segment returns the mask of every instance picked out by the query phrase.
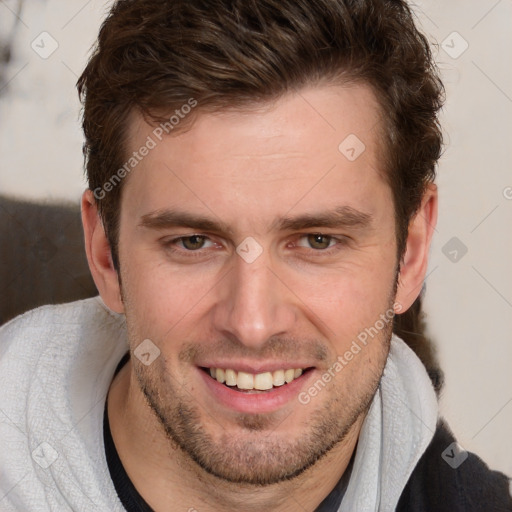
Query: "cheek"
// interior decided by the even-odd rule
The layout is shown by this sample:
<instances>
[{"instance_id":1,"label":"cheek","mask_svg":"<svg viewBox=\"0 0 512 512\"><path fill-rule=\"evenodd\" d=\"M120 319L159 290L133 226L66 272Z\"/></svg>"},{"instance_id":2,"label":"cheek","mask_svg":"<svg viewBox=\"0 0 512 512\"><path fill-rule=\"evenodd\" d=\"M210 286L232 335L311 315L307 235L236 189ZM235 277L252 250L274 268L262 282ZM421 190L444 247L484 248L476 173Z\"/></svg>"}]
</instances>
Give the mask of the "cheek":
<instances>
[{"instance_id":1,"label":"cheek","mask_svg":"<svg viewBox=\"0 0 512 512\"><path fill-rule=\"evenodd\" d=\"M339 340L347 340L358 334L361 330L374 324L381 314L388 311L394 285L395 270L394 265L394 258L390 256L389 252L384 252L376 258L361 258L358 264L348 265L343 268L326 270L313 274L289 275L288 280L293 283L294 293L302 300L304 315L320 318L325 326L325 335L329 338L335 337Z\"/></svg>"},{"instance_id":2,"label":"cheek","mask_svg":"<svg viewBox=\"0 0 512 512\"><path fill-rule=\"evenodd\" d=\"M146 330L154 336L160 338L165 336L178 325L184 325L188 319L195 317L207 301L208 291L214 287L215 277L212 273L198 270L173 269L171 266L156 260L153 255L143 250L139 252L133 250L130 255L125 255L121 270L123 285L123 294L128 315L137 323L139 330Z\"/></svg>"}]
</instances>

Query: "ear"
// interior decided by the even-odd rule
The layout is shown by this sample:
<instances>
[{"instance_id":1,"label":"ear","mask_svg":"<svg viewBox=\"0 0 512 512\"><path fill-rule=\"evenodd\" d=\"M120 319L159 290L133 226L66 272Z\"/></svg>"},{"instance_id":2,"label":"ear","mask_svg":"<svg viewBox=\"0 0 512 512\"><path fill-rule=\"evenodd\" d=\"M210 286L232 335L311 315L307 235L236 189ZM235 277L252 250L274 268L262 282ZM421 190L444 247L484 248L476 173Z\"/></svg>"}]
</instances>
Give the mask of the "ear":
<instances>
[{"instance_id":1,"label":"ear","mask_svg":"<svg viewBox=\"0 0 512 512\"><path fill-rule=\"evenodd\" d=\"M396 297L395 301L401 305L400 314L405 312L414 302L420 293L427 269L429 249L437 221L438 209L438 193L436 184L429 184L422 200L420 208L409 223L408 234L405 252L401 262Z\"/></svg>"},{"instance_id":2,"label":"ear","mask_svg":"<svg viewBox=\"0 0 512 512\"><path fill-rule=\"evenodd\" d=\"M93 278L101 297L107 306L112 310L119 313L123 313L124 309L117 272L113 264L110 246L106 236L102 221L99 215L95 199L92 191L88 189L82 194L81 209L81 213L85 239L85 246L88 263Z\"/></svg>"}]
</instances>

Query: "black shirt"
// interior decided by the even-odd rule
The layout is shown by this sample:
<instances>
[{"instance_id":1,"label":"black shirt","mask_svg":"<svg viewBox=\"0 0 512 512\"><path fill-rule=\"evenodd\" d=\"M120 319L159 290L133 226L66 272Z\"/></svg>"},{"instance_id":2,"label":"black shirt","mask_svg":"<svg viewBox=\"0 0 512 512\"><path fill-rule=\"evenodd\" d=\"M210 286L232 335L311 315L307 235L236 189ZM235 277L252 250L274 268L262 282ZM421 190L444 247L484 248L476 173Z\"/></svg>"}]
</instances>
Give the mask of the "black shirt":
<instances>
[{"instance_id":1,"label":"black shirt","mask_svg":"<svg viewBox=\"0 0 512 512\"><path fill-rule=\"evenodd\" d=\"M127 512L154 512L152 508L148 505L139 493L129 478L121 462L111 434L108 415L107 404L105 404L103 427L103 434L106 458L111 478L119 498ZM343 476L332 491L323 501L316 510L316 512L337 512L349 481L354 457L353 456ZM116 375L129 358L129 354L126 354L121 360L116 369L115 374Z\"/></svg>"},{"instance_id":2,"label":"black shirt","mask_svg":"<svg viewBox=\"0 0 512 512\"><path fill-rule=\"evenodd\" d=\"M107 402L105 404L103 423L103 433L106 458L111 478L119 498L127 512L154 512L152 508L149 506L138 492L128 476L122 464L113 440L111 433L108 415ZM123 356L116 369L114 376L119 372L129 359L129 352Z\"/></svg>"}]
</instances>

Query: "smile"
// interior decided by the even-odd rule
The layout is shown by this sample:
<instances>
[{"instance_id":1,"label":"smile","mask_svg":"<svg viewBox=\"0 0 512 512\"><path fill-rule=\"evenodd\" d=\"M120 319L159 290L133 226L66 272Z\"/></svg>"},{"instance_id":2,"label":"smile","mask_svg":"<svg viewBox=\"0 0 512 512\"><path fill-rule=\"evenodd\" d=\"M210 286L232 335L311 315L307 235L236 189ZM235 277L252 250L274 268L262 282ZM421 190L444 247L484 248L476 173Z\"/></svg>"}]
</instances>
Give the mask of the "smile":
<instances>
[{"instance_id":1,"label":"smile","mask_svg":"<svg viewBox=\"0 0 512 512\"><path fill-rule=\"evenodd\" d=\"M236 388L243 391L253 390L268 391L275 387L279 387L290 383L301 376L306 369L297 368L276 370L272 372L269 371L255 374L241 371L236 371L232 369L212 368L204 368L205 371L208 371L211 377L220 383L230 387Z\"/></svg>"},{"instance_id":2,"label":"smile","mask_svg":"<svg viewBox=\"0 0 512 512\"><path fill-rule=\"evenodd\" d=\"M254 365L240 361L236 363L239 370L229 369L230 364L203 365L197 366L198 375L205 386L208 405L221 405L228 411L235 411L241 413L269 413L277 411L283 407L298 404L297 398L300 393L316 375L315 367L295 363L295 368L280 368L276 362L268 364Z\"/></svg>"}]
</instances>

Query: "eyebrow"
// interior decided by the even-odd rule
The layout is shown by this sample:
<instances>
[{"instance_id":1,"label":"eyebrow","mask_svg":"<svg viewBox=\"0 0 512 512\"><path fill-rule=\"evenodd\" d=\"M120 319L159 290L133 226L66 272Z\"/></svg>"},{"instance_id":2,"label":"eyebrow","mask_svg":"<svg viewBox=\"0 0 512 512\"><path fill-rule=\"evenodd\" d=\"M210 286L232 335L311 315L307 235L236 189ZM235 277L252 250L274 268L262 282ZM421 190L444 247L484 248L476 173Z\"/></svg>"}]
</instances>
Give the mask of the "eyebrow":
<instances>
[{"instance_id":1,"label":"eyebrow","mask_svg":"<svg viewBox=\"0 0 512 512\"><path fill-rule=\"evenodd\" d=\"M372 228L373 215L358 210L349 206L340 206L333 210L304 214L293 217L287 216L275 219L270 226L270 230L282 231L293 230L300 230L314 228L349 228L361 230ZM195 230L222 233L233 235L233 229L227 224L221 221L184 211L166 209L152 212L142 216L139 226L156 230L180 227L187 227Z\"/></svg>"}]
</instances>

